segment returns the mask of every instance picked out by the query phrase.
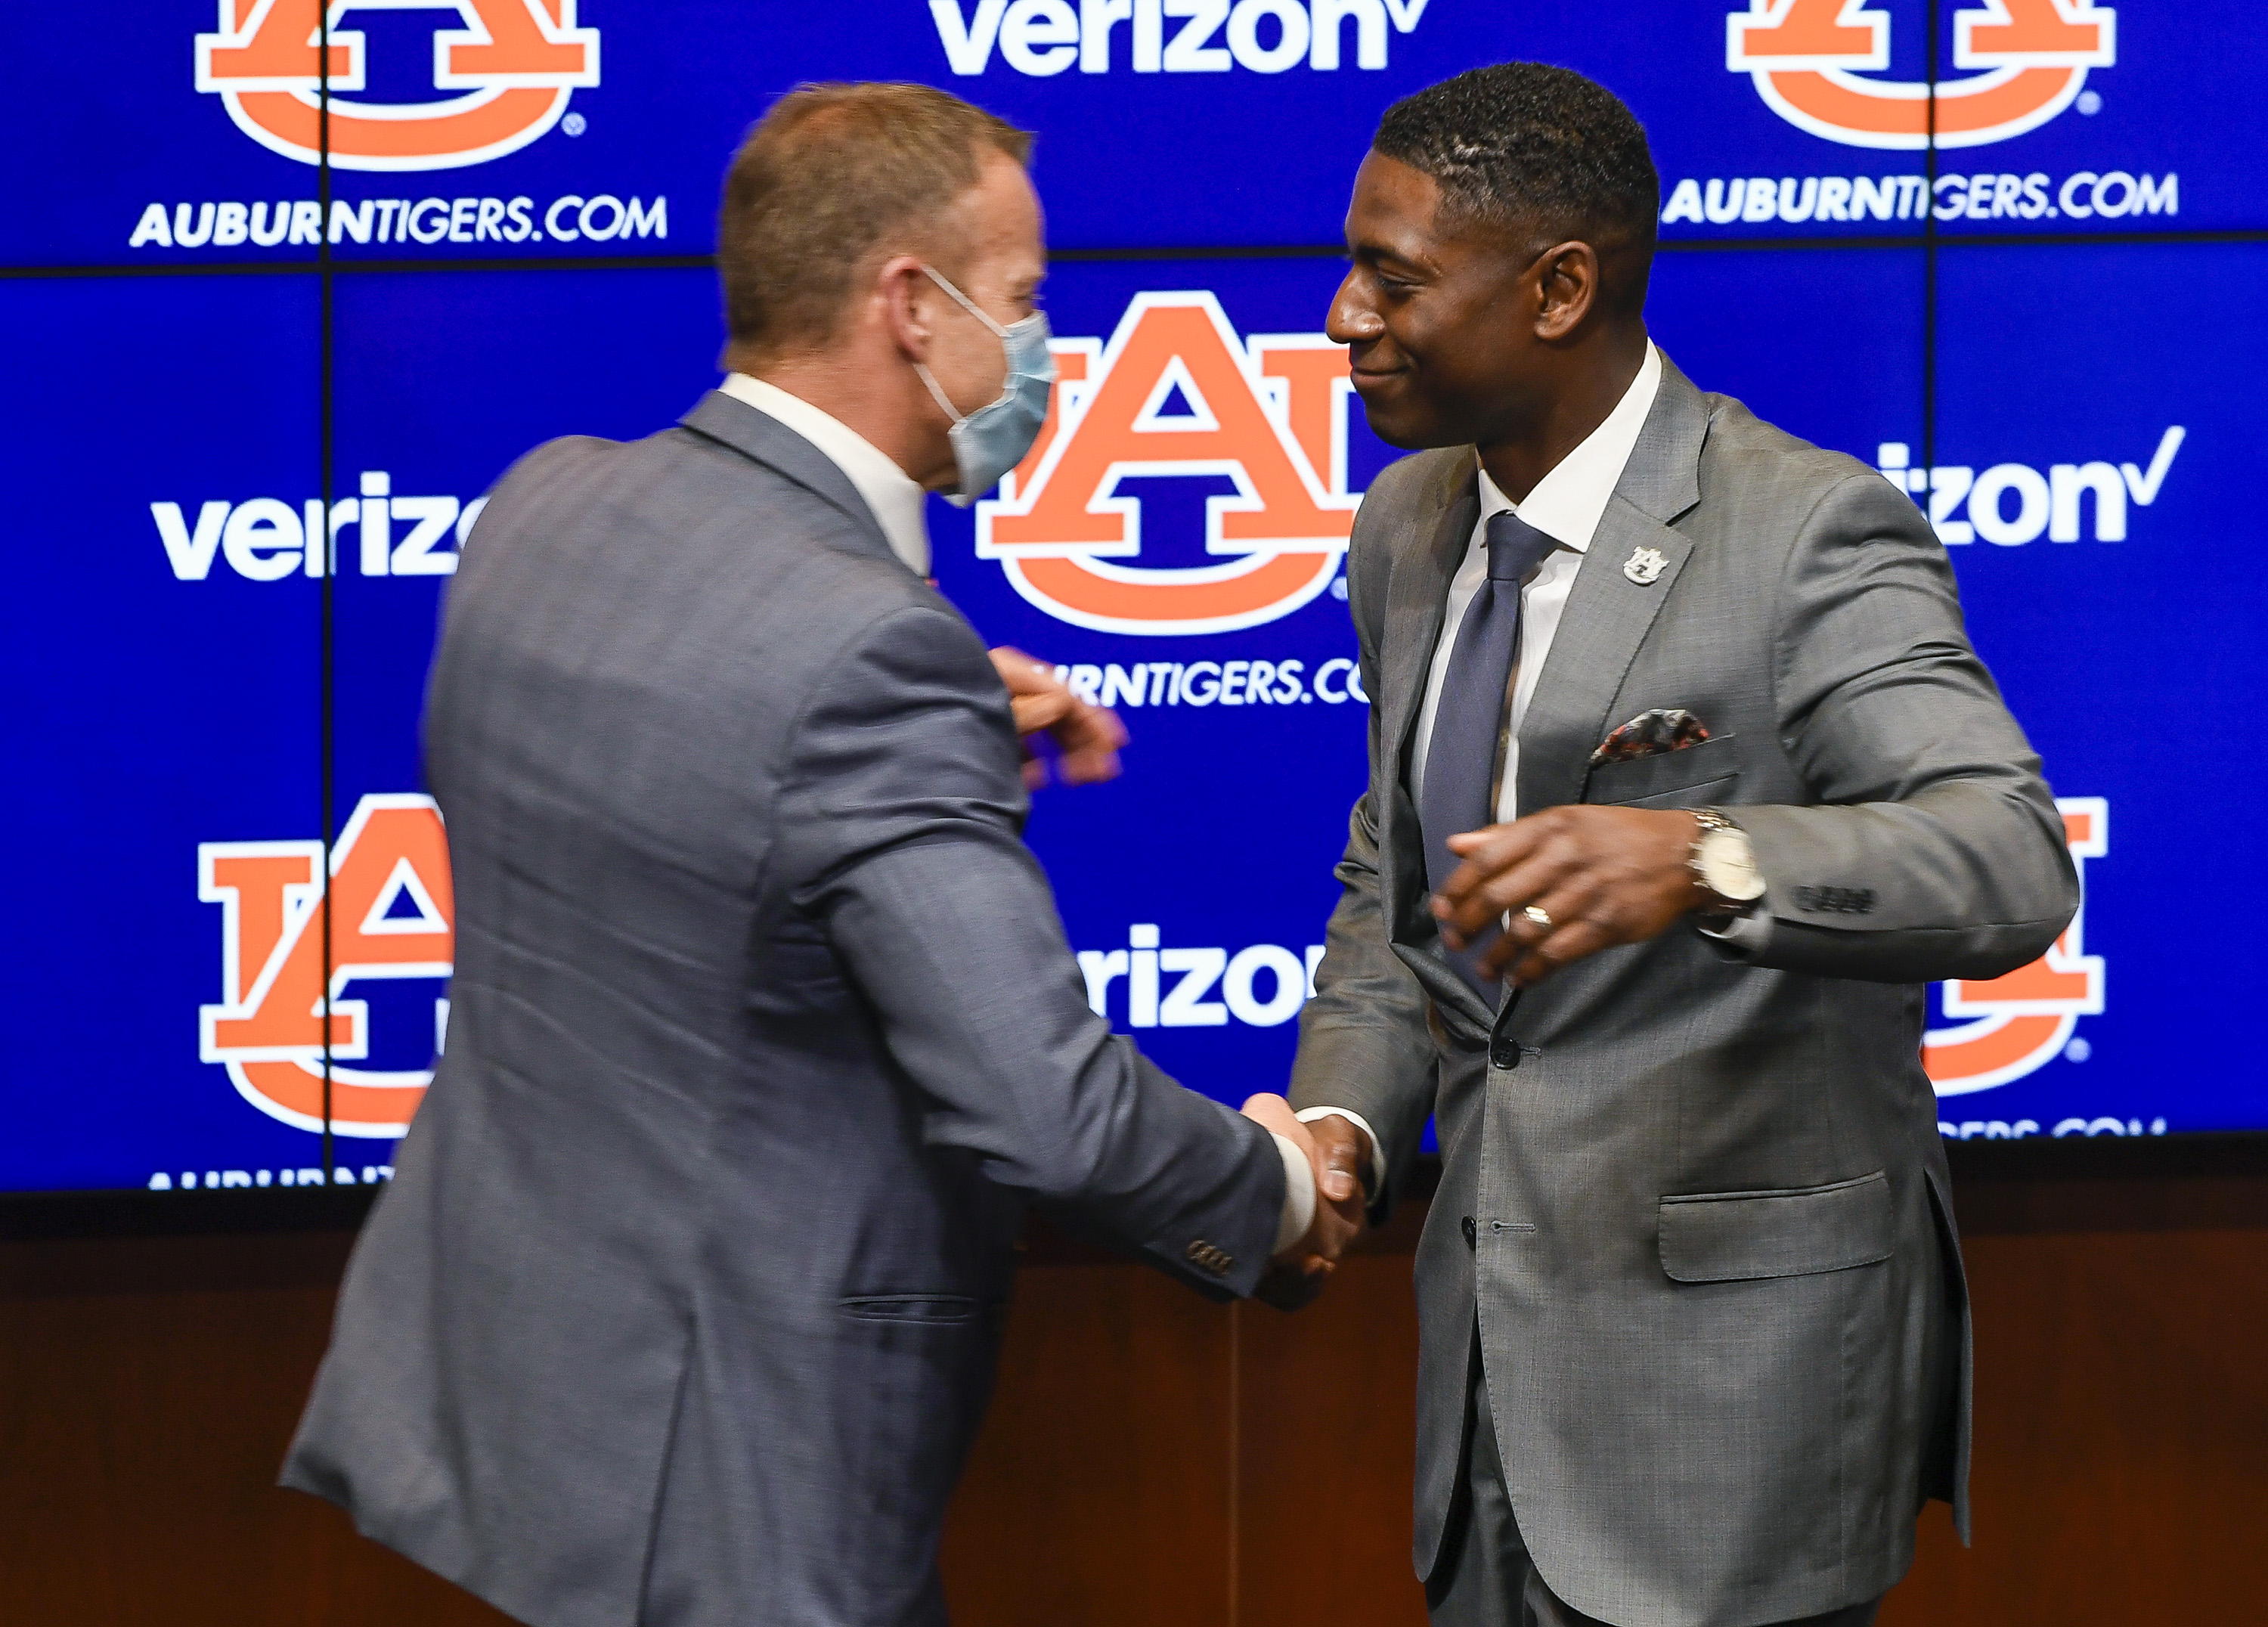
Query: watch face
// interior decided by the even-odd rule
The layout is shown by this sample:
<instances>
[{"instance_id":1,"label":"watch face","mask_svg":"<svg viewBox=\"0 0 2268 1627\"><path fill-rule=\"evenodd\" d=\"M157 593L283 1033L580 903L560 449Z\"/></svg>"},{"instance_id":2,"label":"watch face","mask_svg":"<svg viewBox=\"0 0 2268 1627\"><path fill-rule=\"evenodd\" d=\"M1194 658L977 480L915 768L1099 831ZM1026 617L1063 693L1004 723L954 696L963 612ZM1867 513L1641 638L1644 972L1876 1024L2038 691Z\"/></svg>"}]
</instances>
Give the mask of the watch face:
<instances>
[{"instance_id":1,"label":"watch face","mask_svg":"<svg viewBox=\"0 0 2268 1627\"><path fill-rule=\"evenodd\" d=\"M1748 902L1761 897L1767 887L1754 861L1752 847L1745 833L1735 830L1716 830L1703 838L1698 864L1705 883L1721 897L1737 902Z\"/></svg>"}]
</instances>

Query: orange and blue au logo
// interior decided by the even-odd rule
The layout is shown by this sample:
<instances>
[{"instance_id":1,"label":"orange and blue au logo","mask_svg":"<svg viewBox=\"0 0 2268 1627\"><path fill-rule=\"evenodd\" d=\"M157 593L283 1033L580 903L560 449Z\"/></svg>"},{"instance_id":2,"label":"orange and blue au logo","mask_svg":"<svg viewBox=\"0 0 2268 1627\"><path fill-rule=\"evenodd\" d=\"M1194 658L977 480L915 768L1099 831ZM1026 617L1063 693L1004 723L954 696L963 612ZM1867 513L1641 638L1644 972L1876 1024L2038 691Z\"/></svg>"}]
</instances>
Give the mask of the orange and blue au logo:
<instances>
[{"instance_id":1,"label":"orange and blue au logo","mask_svg":"<svg viewBox=\"0 0 2268 1627\"><path fill-rule=\"evenodd\" d=\"M445 834L437 805L422 794L364 796L332 848L328 879L319 841L210 843L199 847L199 897L222 906L222 1002L202 1008L200 1057L225 1066L237 1092L253 1107L282 1122L312 1132L323 1130L326 1049L330 1064L330 1128L339 1135L388 1138L403 1135L431 1078L431 1069L383 1070L360 1065L372 1056L369 1003L342 997L361 978L447 978L453 970L454 900ZM435 1003L434 1052L446 1038L447 1002ZM321 902L328 880L330 901L328 954Z\"/></svg>"},{"instance_id":2,"label":"orange and blue au logo","mask_svg":"<svg viewBox=\"0 0 2268 1627\"><path fill-rule=\"evenodd\" d=\"M1950 149L1982 145L2019 136L2053 119L2077 99L2090 70L2116 63L2116 11L2087 0L1995 0L1954 12L1953 66L1958 72L1930 84L1871 77L1889 67L1891 18L1862 0L1752 0L1749 10L1727 16L1727 69L1749 74L1764 103L1793 125L1830 141L1871 149L1919 150L1932 144Z\"/></svg>"},{"instance_id":3,"label":"orange and blue au logo","mask_svg":"<svg viewBox=\"0 0 2268 1627\"><path fill-rule=\"evenodd\" d=\"M1018 593L1051 616L1086 629L1141 636L1204 635L1258 626L1298 610L1332 583L1347 547L1359 496L1346 490L1346 401L1351 387L1346 350L1320 333L1239 336L1211 291L1138 293L1108 339L1059 338L1051 344L1058 375L1040 438L996 498L976 505L976 554L998 562ZM1142 501L1116 492L1123 479L1175 475L1228 476L1236 490L1207 499L1204 548L1220 563L1197 566L1145 563Z\"/></svg>"},{"instance_id":4,"label":"orange and blue au logo","mask_svg":"<svg viewBox=\"0 0 2268 1627\"><path fill-rule=\"evenodd\" d=\"M367 80L367 42L362 32L335 27L350 0L330 0L328 46L323 44L323 0L218 0L218 30L195 36L195 88L218 95L242 132L276 153L313 165L320 158L323 96L328 88L329 162L335 168L366 171L437 170L480 164L519 150L547 132L564 113L574 89L600 84L600 31L575 26L576 0L379 0L389 9L425 9L453 13L460 26L434 32L432 85L444 95L429 101L391 103L360 99Z\"/></svg>"},{"instance_id":5,"label":"orange and blue au logo","mask_svg":"<svg viewBox=\"0 0 2268 1627\"><path fill-rule=\"evenodd\" d=\"M2083 953L2084 904L2056 942L2038 960L1995 979L1948 981L1941 989L1946 1016L1967 1020L1926 1034L1922 1059L1940 1097L1984 1091L2026 1077L2067 1050L2080 1016L2099 1014L2104 1010L2104 964L2102 957ZM2109 851L2108 802L2099 798L2065 798L2058 800L2069 850L2084 884L2086 860Z\"/></svg>"}]
</instances>

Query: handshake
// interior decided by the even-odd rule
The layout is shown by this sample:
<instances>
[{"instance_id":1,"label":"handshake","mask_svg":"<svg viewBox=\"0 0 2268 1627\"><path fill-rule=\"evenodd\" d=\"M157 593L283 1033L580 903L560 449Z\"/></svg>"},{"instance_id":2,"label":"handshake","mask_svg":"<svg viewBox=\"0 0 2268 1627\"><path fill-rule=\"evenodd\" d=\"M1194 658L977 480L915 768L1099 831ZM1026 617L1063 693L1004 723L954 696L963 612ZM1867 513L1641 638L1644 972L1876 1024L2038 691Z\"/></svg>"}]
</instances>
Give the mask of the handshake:
<instances>
[{"instance_id":1,"label":"handshake","mask_svg":"<svg viewBox=\"0 0 2268 1627\"><path fill-rule=\"evenodd\" d=\"M1283 1311L1297 1310L1312 1302L1343 1255L1366 1229L1367 1201L1364 1181L1373 1161L1370 1138L1346 1118L1335 1114L1302 1123L1282 1095L1259 1093L1245 1101L1241 1112L1269 1130L1291 1141L1307 1155L1314 1182L1314 1212L1307 1231L1277 1255L1254 1296Z\"/></svg>"}]
</instances>

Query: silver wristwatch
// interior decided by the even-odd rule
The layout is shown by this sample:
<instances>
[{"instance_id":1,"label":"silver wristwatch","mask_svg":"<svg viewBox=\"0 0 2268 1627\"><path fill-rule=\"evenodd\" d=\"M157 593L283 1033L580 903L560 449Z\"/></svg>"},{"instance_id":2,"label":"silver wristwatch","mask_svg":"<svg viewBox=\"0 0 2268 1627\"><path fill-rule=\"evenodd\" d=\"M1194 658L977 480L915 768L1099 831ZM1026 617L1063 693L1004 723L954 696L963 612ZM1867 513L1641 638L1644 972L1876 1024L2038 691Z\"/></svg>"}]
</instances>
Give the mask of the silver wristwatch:
<instances>
[{"instance_id":1,"label":"silver wristwatch","mask_svg":"<svg viewBox=\"0 0 2268 1627\"><path fill-rule=\"evenodd\" d=\"M1715 808L1694 809L1698 828L1690 851L1689 865L1705 900L1696 911L1705 921L1724 922L1747 912L1765 894L1766 882L1756 864L1752 845L1747 833Z\"/></svg>"}]
</instances>

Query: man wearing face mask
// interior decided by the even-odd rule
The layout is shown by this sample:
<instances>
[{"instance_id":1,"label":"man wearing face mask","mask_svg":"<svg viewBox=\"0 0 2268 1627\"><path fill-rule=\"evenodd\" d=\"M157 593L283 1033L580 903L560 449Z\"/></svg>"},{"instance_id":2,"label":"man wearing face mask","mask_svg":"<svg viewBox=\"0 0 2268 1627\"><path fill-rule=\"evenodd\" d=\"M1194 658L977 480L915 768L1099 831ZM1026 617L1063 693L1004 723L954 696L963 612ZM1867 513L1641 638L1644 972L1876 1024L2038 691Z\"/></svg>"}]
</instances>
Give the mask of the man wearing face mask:
<instances>
[{"instance_id":1,"label":"man wearing face mask","mask_svg":"<svg viewBox=\"0 0 2268 1627\"><path fill-rule=\"evenodd\" d=\"M1053 372L1035 298L1044 260L1023 134L945 93L912 85L806 86L774 107L733 162L719 222L731 376L674 428L629 445L574 438L529 453L498 487L453 581L425 720L428 771L451 836L459 939L448 1049L348 1271L334 1338L284 1478L348 1507L361 1529L530 1623L923 1624L944 1619L933 1558L943 1510L988 1396L1017 1237L1030 1204L1047 1204L1215 1298L1252 1293L1270 1263L1335 1256L1351 1225L1316 1194L1312 1143L1279 1097L1256 1097L1242 1117L1174 1086L1090 1011L1044 878L1020 838L1025 801L1010 697L975 632L930 585L924 489L976 497L1029 449ZM1115 741L1075 708L1061 718L1072 775L1101 769ZM1019 657L1009 676L1045 691Z\"/></svg>"}]
</instances>

